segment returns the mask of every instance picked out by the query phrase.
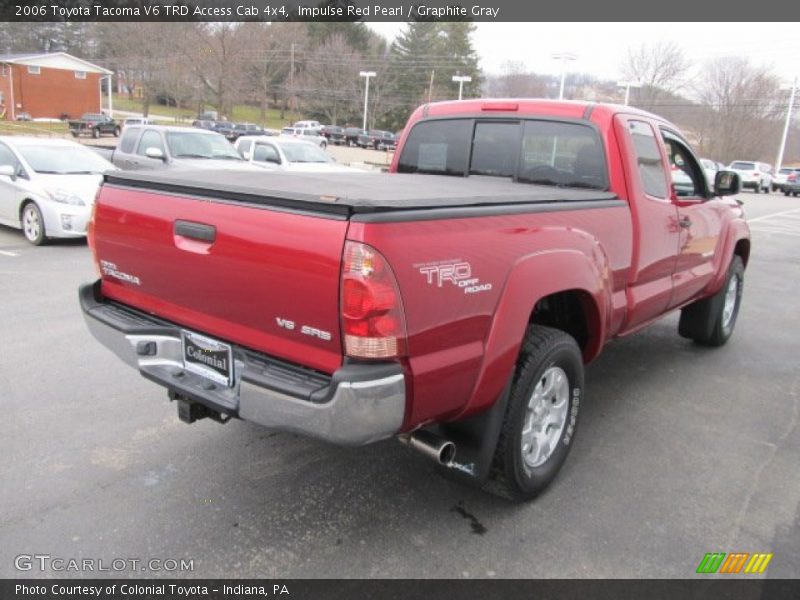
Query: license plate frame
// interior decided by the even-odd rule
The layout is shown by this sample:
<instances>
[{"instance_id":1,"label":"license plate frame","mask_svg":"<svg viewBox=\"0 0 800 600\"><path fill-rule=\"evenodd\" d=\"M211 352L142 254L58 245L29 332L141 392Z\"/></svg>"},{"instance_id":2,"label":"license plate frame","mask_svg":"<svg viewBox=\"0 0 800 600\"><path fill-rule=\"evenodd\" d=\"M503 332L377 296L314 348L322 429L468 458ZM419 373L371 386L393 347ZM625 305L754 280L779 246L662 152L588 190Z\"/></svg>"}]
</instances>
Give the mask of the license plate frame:
<instances>
[{"instance_id":1,"label":"license plate frame","mask_svg":"<svg viewBox=\"0 0 800 600\"><path fill-rule=\"evenodd\" d=\"M209 380L217 384L227 387L232 387L234 379L234 369L232 345L189 330L181 330L182 348L182 357L185 370Z\"/></svg>"}]
</instances>

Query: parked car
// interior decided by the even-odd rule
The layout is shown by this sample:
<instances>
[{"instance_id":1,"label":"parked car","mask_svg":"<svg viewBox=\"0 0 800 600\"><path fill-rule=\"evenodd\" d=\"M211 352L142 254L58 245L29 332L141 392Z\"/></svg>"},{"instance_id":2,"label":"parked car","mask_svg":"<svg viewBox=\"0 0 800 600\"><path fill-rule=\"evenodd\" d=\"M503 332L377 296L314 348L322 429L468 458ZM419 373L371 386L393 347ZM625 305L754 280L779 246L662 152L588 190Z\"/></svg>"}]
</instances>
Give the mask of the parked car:
<instances>
[{"instance_id":1,"label":"parked car","mask_svg":"<svg viewBox=\"0 0 800 600\"><path fill-rule=\"evenodd\" d=\"M243 136L238 139L235 146L244 159L255 165L268 169L298 172L330 172L353 173L367 173L367 171L337 164L334 159L316 144L298 138L283 136L276 137L262 136Z\"/></svg>"},{"instance_id":2,"label":"parked car","mask_svg":"<svg viewBox=\"0 0 800 600\"><path fill-rule=\"evenodd\" d=\"M0 140L0 223L22 230L26 239L32 244L41 245L51 238L72 238L85 236L94 200L104 172L117 170L112 164L81 144L66 140L47 138L15 136L2 136Z\"/></svg>"},{"instance_id":3,"label":"parked car","mask_svg":"<svg viewBox=\"0 0 800 600\"><path fill-rule=\"evenodd\" d=\"M226 121L218 121L214 124L213 131L222 135L230 142L235 141L237 136L234 128L234 124L230 122Z\"/></svg>"},{"instance_id":4,"label":"parked car","mask_svg":"<svg viewBox=\"0 0 800 600\"><path fill-rule=\"evenodd\" d=\"M291 127L300 128L308 128L320 130L322 126L319 121L313 120L302 120L294 123Z\"/></svg>"},{"instance_id":5,"label":"parked car","mask_svg":"<svg viewBox=\"0 0 800 600\"><path fill-rule=\"evenodd\" d=\"M702 345L721 346L731 338L738 318L751 237L742 208L731 195L739 192L739 176L726 170L710 190L694 153L679 130L666 120L634 108L598 103L514 99L514 111L493 100L429 103L412 113L403 142L395 153L390 172L358 177L329 174L189 172L108 175L99 195L91 246L95 263L120 265L78 290L88 330L122 360L165 389L183 421L239 419L344 445L362 445L394 437L434 460L444 475L516 500L535 498L553 481L580 432L579 416L587 402L583 368L614 338L631 334L668 313L681 310L678 333ZM684 164L695 187L679 200L672 191L663 145ZM646 377L621 364L617 377ZM660 361L681 345L658 349ZM694 362L712 358L706 353L692 352ZM147 203L128 189L147 190ZM702 386L690 403L702 405Z\"/></svg>"},{"instance_id":6,"label":"parked car","mask_svg":"<svg viewBox=\"0 0 800 600\"><path fill-rule=\"evenodd\" d=\"M782 190L785 196L792 195L796 197L800 194L800 169L796 169L796 170L788 175L786 182L782 186Z\"/></svg>"},{"instance_id":7,"label":"parked car","mask_svg":"<svg viewBox=\"0 0 800 600\"><path fill-rule=\"evenodd\" d=\"M112 156L112 161L117 167L128 170L139 170L185 168L198 169L249 168L235 149L223 136L217 133L200 129L171 126L135 126L126 128L118 146Z\"/></svg>"},{"instance_id":8,"label":"parked car","mask_svg":"<svg viewBox=\"0 0 800 600\"><path fill-rule=\"evenodd\" d=\"M21 113L17 113L15 120L18 121L31 121L33 120L31 115L27 112L19 112Z\"/></svg>"},{"instance_id":9,"label":"parked car","mask_svg":"<svg viewBox=\"0 0 800 600\"><path fill-rule=\"evenodd\" d=\"M203 119L199 119L192 122L192 127L198 128L206 130L213 131L216 129L216 121Z\"/></svg>"},{"instance_id":10,"label":"parked car","mask_svg":"<svg viewBox=\"0 0 800 600\"><path fill-rule=\"evenodd\" d=\"M367 131L359 128L349 127L344 129L345 141L346 146L358 146L359 136L363 135L367 133Z\"/></svg>"},{"instance_id":11,"label":"parked car","mask_svg":"<svg viewBox=\"0 0 800 600\"><path fill-rule=\"evenodd\" d=\"M73 137L77 137L84 134L90 135L94 138L98 138L102 135L111 135L118 137L121 132L121 127L114 119L104 114L87 113L82 116L80 120L73 120L68 122L69 130Z\"/></svg>"},{"instance_id":12,"label":"parked car","mask_svg":"<svg viewBox=\"0 0 800 600\"><path fill-rule=\"evenodd\" d=\"M787 182L789 176L794 173L800 173L800 168L788 167L783 167L776 173L772 183L772 191L784 191L785 186Z\"/></svg>"},{"instance_id":13,"label":"parked car","mask_svg":"<svg viewBox=\"0 0 800 600\"><path fill-rule=\"evenodd\" d=\"M327 146L327 139L321 135L319 128L303 127L284 127L281 131L281 136L289 136L316 144L324 150Z\"/></svg>"},{"instance_id":14,"label":"parked car","mask_svg":"<svg viewBox=\"0 0 800 600\"><path fill-rule=\"evenodd\" d=\"M124 129L129 126L136 125L149 125L154 123L151 119L142 117L134 117L132 118L125 118L122 124L122 128Z\"/></svg>"},{"instance_id":15,"label":"parked car","mask_svg":"<svg viewBox=\"0 0 800 600\"><path fill-rule=\"evenodd\" d=\"M346 142L344 128L339 126L331 125L326 125L320 130L320 134L325 137L329 144L341 145Z\"/></svg>"},{"instance_id":16,"label":"parked car","mask_svg":"<svg viewBox=\"0 0 800 600\"><path fill-rule=\"evenodd\" d=\"M379 130L370 130L360 134L357 139L357 144L363 148L372 148L376 150L385 150L394 149L396 142L395 135L391 132Z\"/></svg>"},{"instance_id":17,"label":"parked car","mask_svg":"<svg viewBox=\"0 0 800 600\"><path fill-rule=\"evenodd\" d=\"M772 167L765 163L754 161L748 161L738 160L730 163L728 169L735 172L740 176L742 188L752 189L757 193L762 192L769 192L772 185Z\"/></svg>"},{"instance_id":18,"label":"parked car","mask_svg":"<svg viewBox=\"0 0 800 600\"><path fill-rule=\"evenodd\" d=\"M707 181L710 188L713 188L717 171L725 170L725 166L720 162L705 158L700 158L701 167L702 167Z\"/></svg>"}]
</instances>

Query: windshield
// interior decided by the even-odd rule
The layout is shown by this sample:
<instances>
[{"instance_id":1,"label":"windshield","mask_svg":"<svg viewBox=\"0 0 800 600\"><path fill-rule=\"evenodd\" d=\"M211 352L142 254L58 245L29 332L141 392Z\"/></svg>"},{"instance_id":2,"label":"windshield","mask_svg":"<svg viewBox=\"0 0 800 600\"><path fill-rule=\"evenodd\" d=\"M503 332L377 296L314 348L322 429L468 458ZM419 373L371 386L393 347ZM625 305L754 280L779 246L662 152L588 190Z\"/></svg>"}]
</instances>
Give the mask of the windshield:
<instances>
[{"instance_id":1,"label":"windshield","mask_svg":"<svg viewBox=\"0 0 800 600\"><path fill-rule=\"evenodd\" d=\"M326 153L316 146L311 144L286 144L281 146L282 150L289 162L302 163L324 163L331 162L331 158Z\"/></svg>"},{"instance_id":2,"label":"windshield","mask_svg":"<svg viewBox=\"0 0 800 600\"><path fill-rule=\"evenodd\" d=\"M731 164L730 168L740 170L754 170L756 165L752 162L744 162L738 161Z\"/></svg>"},{"instance_id":3,"label":"windshield","mask_svg":"<svg viewBox=\"0 0 800 600\"><path fill-rule=\"evenodd\" d=\"M166 136L170 153L173 158L198 158L209 159L242 160L232 145L222 136L189 131L184 132L168 132Z\"/></svg>"},{"instance_id":4,"label":"windshield","mask_svg":"<svg viewBox=\"0 0 800 600\"><path fill-rule=\"evenodd\" d=\"M112 164L94 152L79 146L46 146L19 146L18 151L34 172L42 174L85 174L100 173L114 168Z\"/></svg>"}]
</instances>

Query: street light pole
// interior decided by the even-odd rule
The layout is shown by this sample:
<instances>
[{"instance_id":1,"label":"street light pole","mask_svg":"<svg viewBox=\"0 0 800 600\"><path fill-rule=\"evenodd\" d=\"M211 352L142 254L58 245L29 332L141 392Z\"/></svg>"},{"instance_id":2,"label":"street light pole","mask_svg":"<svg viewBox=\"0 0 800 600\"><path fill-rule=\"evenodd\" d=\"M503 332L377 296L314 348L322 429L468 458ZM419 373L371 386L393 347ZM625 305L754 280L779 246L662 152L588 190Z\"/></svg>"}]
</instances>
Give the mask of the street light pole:
<instances>
[{"instance_id":1,"label":"street light pole","mask_svg":"<svg viewBox=\"0 0 800 600\"><path fill-rule=\"evenodd\" d=\"M563 52L552 54L552 58L561 61L560 89L559 92L559 100L563 100L565 83L566 67L566 62L569 60L577 60L577 55L571 53Z\"/></svg>"},{"instance_id":2,"label":"street light pole","mask_svg":"<svg viewBox=\"0 0 800 600\"><path fill-rule=\"evenodd\" d=\"M370 71L362 71L358 74L366 79L365 84L365 95L363 117L363 125L362 129L365 130L367 129L367 110L368 106L369 84L370 78L376 76L376 72Z\"/></svg>"},{"instance_id":3,"label":"street light pole","mask_svg":"<svg viewBox=\"0 0 800 600\"><path fill-rule=\"evenodd\" d=\"M794 102L796 91L798 87L797 77L796 76L790 88L791 90L785 124L777 157L775 168L776 175L780 171L782 164L788 132L790 126ZM787 86L782 86L782 89L787 89Z\"/></svg>"},{"instance_id":4,"label":"street light pole","mask_svg":"<svg viewBox=\"0 0 800 600\"><path fill-rule=\"evenodd\" d=\"M629 105L630 95L630 90L633 86L633 88L637 88L641 87L641 83L634 81L624 81L616 83L618 87L624 87L625 89L624 105L627 106Z\"/></svg>"},{"instance_id":5,"label":"street light pole","mask_svg":"<svg viewBox=\"0 0 800 600\"><path fill-rule=\"evenodd\" d=\"M459 94L458 99L462 101L463 84L471 82L472 80L470 76L465 76L455 75L451 78L453 82L459 82Z\"/></svg>"}]
</instances>

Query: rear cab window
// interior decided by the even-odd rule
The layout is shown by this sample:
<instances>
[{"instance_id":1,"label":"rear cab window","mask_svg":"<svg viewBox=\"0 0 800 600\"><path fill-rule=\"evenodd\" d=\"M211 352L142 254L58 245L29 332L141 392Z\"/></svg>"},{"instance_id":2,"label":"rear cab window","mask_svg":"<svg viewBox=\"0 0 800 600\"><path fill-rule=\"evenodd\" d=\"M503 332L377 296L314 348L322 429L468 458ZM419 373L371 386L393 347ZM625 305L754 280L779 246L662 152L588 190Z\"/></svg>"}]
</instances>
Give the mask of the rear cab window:
<instances>
[{"instance_id":1,"label":"rear cab window","mask_svg":"<svg viewBox=\"0 0 800 600\"><path fill-rule=\"evenodd\" d=\"M479 175L505 177L523 183L608 190L608 175L603 147L596 129L588 124L542 119L511 120L497 119L444 119L419 122L411 129L398 163L398 172L436 174L458 176Z\"/></svg>"}]
</instances>

